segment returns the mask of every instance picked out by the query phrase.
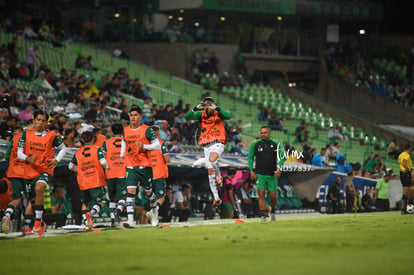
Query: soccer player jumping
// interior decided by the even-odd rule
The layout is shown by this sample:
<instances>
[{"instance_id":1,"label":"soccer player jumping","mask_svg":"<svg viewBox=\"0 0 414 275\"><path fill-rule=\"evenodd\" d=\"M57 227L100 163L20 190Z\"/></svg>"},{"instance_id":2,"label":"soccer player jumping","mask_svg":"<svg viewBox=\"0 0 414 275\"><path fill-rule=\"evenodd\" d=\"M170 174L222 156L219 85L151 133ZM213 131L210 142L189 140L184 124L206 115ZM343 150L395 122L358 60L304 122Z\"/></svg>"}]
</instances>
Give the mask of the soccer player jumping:
<instances>
[{"instance_id":1,"label":"soccer player jumping","mask_svg":"<svg viewBox=\"0 0 414 275\"><path fill-rule=\"evenodd\" d=\"M227 120L231 118L230 113L222 109L215 104L213 98L207 97L195 107L186 113L184 117L187 120L199 120L200 124L201 132L199 140L199 145L203 146L208 174L210 189L213 194L214 200L212 205L213 211L222 203L218 193L217 185L222 186L222 180L218 160L224 150L224 146L226 135L223 120Z\"/></svg>"}]
</instances>

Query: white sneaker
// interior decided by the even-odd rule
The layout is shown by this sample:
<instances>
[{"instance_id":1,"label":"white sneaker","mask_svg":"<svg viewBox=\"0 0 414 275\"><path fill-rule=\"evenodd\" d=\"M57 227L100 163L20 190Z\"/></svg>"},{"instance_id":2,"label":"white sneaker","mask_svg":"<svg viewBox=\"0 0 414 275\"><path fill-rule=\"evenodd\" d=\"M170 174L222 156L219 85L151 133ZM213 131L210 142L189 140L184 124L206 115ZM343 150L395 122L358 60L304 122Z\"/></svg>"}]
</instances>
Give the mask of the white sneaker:
<instances>
[{"instance_id":1,"label":"white sneaker","mask_svg":"<svg viewBox=\"0 0 414 275\"><path fill-rule=\"evenodd\" d=\"M151 223L152 224L153 217L152 208L151 210L146 212L146 215Z\"/></svg>"},{"instance_id":2,"label":"white sneaker","mask_svg":"<svg viewBox=\"0 0 414 275\"><path fill-rule=\"evenodd\" d=\"M126 228L134 228L136 224L135 221L132 221L128 220L128 221L123 223L123 226Z\"/></svg>"},{"instance_id":3,"label":"white sneaker","mask_svg":"<svg viewBox=\"0 0 414 275\"><path fill-rule=\"evenodd\" d=\"M261 222L266 222L266 216L261 216L260 219Z\"/></svg>"},{"instance_id":4,"label":"white sneaker","mask_svg":"<svg viewBox=\"0 0 414 275\"><path fill-rule=\"evenodd\" d=\"M158 212L158 207L155 207L151 210L152 214L152 218L151 222L152 226L158 226L159 222L158 216L159 210Z\"/></svg>"},{"instance_id":5,"label":"white sneaker","mask_svg":"<svg viewBox=\"0 0 414 275\"><path fill-rule=\"evenodd\" d=\"M273 221L271 222L276 221L276 218L275 213L270 213L270 221Z\"/></svg>"}]
</instances>

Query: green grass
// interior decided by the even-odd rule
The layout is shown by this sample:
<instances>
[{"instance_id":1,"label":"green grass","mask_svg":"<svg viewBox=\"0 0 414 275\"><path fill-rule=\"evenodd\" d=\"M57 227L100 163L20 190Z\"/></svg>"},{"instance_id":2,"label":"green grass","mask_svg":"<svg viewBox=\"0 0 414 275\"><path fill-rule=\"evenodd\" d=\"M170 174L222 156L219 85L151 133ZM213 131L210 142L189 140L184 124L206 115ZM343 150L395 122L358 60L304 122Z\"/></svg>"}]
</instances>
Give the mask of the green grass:
<instances>
[{"instance_id":1,"label":"green grass","mask_svg":"<svg viewBox=\"0 0 414 275\"><path fill-rule=\"evenodd\" d=\"M96 233L68 234L54 237L5 240L1 241L0 259L2 259L2 274L100 274L258 274L410 274L414 237L412 233L414 222L414 216L402 216L396 212L382 214L334 215L307 216L303 217L280 216L275 223L247 222L243 224L231 224L161 228L144 228L132 230L109 230Z\"/></svg>"}]
</instances>

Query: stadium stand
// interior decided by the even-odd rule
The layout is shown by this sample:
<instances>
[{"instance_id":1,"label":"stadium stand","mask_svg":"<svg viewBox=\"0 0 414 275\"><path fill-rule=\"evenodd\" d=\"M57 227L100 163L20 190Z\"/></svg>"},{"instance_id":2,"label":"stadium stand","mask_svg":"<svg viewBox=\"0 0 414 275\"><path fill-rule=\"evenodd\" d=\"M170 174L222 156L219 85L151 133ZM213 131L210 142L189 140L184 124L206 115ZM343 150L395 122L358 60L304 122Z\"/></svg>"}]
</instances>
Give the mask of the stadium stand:
<instances>
[{"instance_id":1,"label":"stadium stand","mask_svg":"<svg viewBox=\"0 0 414 275\"><path fill-rule=\"evenodd\" d=\"M94 79L100 80L106 75L111 76L117 74L120 68L126 68L130 78L138 78L143 85L144 95L153 98L153 104L161 105L174 104L181 99L191 104L200 100L207 92L213 95L218 105L230 111L234 116L229 126L234 126L236 121L241 120L246 126L241 133L246 142L245 148L255 138L261 125L268 121L257 121L257 107L263 107L273 113L285 118L286 132L280 131L272 131L272 137L284 144L300 145L295 143L295 130L302 120L309 125L310 145L318 151L328 143L339 142L342 152L350 163L362 163L371 155L378 153L387 167L399 171L396 161L388 157L385 150L387 142L379 137L373 136L367 133L362 129L357 129L351 125L347 125L325 114L319 110L315 110L303 103L292 99L280 91L269 86L246 83L242 86L221 86L221 91L207 90L200 86L172 76L167 73L158 71L135 61L117 58L109 53L99 50L88 44L72 42L63 43L63 47L57 48L48 42L26 40L20 37L16 43L19 50L19 60L24 60L24 55L29 48L38 45L39 49L38 54L42 63L47 64L48 68L57 75L64 69L68 71L75 71L78 76L83 75L87 80ZM34 81L11 79L9 84L17 87L19 91L19 96L24 99L33 93L44 98L44 108L49 111L58 109L65 110L68 104L64 94L59 89L44 89ZM143 98L138 98L129 93L128 87L122 91L110 94L110 101L105 103L110 110L110 122L119 120L120 110L113 105L125 99L127 105L143 105ZM278 205L280 209L298 209L302 206L291 187L278 190ZM79 55L91 56L95 70L76 69L75 60ZM205 75L200 82L204 87L216 89L219 84L216 76ZM328 139L328 131L335 126L347 138L343 140ZM201 153L200 147L185 144L181 147L184 153ZM0 32L0 44L7 44L12 40L13 34ZM87 111L92 102L85 100L78 110L81 116ZM208 197L208 193L196 193L195 197ZM195 212L203 212L206 205L195 208ZM108 212L106 207L101 214L104 218ZM66 209L70 209L70 205L66 205Z\"/></svg>"}]
</instances>

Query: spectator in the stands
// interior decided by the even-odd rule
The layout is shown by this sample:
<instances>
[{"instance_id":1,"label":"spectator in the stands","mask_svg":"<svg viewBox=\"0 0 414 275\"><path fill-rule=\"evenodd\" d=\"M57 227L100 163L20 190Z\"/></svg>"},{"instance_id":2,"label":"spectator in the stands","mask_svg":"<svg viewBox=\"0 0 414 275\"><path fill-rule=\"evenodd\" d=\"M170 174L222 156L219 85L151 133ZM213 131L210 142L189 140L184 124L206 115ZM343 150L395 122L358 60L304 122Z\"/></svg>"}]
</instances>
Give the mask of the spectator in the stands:
<instances>
[{"instance_id":1,"label":"spectator in the stands","mask_svg":"<svg viewBox=\"0 0 414 275\"><path fill-rule=\"evenodd\" d=\"M24 109L25 110L20 111L18 116L19 120L26 121L33 119L33 107L31 105L27 105Z\"/></svg>"},{"instance_id":2,"label":"spectator in the stands","mask_svg":"<svg viewBox=\"0 0 414 275\"><path fill-rule=\"evenodd\" d=\"M300 126L299 126L295 129L295 133L293 134L297 137L300 134L304 133L303 130L307 131L305 130L307 130L307 126L308 126L306 122L303 120L302 119Z\"/></svg>"},{"instance_id":3,"label":"spectator in the stands","mask_svg":"<svg viewBox=\"0 0 414 275\"><path fill-rule=\"evenodd\" d=\"M103 123L108 123L110 118L108 108L107 110L106 104L101 104L100 109L97 116L97 120Z\"/></svg>"},{"instance_id":4,"label":"spectator in the stands","mask_svg":"<svg viewBox=\"0 0 414 275\"><path fill-rule=\"evenodd\" d=\"M12 41L7 45L7 49L9 53L10 61L13 62L18 60L18 58L19 50L17 46L18 37L16 34L14 37L13 35Z\"/></svg>"},{"instance_id":5,"label":"spectator in the stands","mask_svg":"<svg viewBox=\"0 0 414 275\"><path fill-rule=\"evenodd\" d=\"M402 152L401 149L398 148L396 144L396 139L394 138L389 144L387 148L387 155L393 158L394 159L398 159L399 154Z\"/></svg>"},{"instance_id":6,"label":"spectator in the stands","mask_svg":"<svg viewBox=\"0 0 414 275\"><path fill-rule=\"evenodd\" d=\"M121 49L119 45L117 45L113 51L113 55L117 57L122 58L128 59L130 58L129 55L128 55Z\"/></svg>"},{"instance_id":7,"label":"spectator in the stands","mask_svg":"<svg viewBox=\"0 0 414 275\"><path fill-rule=\"evenodd\" d=\"M327 164L329 164L329 161L332 160L336 160L336 154L334 153L332 144L328 144L326 145L325 162Z\"/></svg>"},{"instance_id":8,"label":"spectator in the stands","mask_svg":"<svg viewBox=\"0 0 414 275\"><path fill-rule=\"evenodd\" d=\"M88 90L89 97L99 97L100 93L99 89L96 86L96 81L95 79L91 79L89 85L89 92Z\"/></svg>"},{"instance_id":9,"label":"spectator in the stands","mask_svg":"<svg viewBox=\"0 0 414 275\"><path fill-rule=\"evenodd\" d=\"M32 80L35 74L35 71L37 63L38 56L37 52L38 48L37 44L32 47L28 49L30 50L27 50L26 57L26 65L29 70L29 78Z\"/></svg>"},{"instance_id":10,"label":"spectator in the stands","mask_svg":"<svg viewBox=\"0 0 414 275\"><path fill-rule=\"evenodd\" d=\"M340 154L340 146L339 142L335 142L333 148L332 146L333 155L336 157L337 154Z\"/></svg>"},{"instance_id":11,"label":"spectator in the stands","mask_svg":"<svg viewBox=\"0 0 414 275\"><path fill-rule=\"evenodd\" d=\"M267 119L267 115L268 117L266 109L264 107L260 107L259 112L258 110L257 117L258 121L266 121Z\"/></svg>"},{"instance_id":12,"label":"spectator in the stands","mask_svg":"<svg viewBox=\"0 0 414 275\"><path fill-rule=\"evenodd\" d=\"M9 110L11 103L11 97L9 91L7 91L6 87L2 85L0 85L0 108L5 108Z\"/></svg>"},{"instance_id":13,"label":"spectator in the stands","mask_svg":"<svg viewBox=\"0 0 414 275\"><path fill-rule=\"evenodd\" d=\"M340 129L338 126L332 126L328 131L328 139L337 140L335 139L343 140L344 138L345 137L341 134Z\"/></svg>"},{"instance_id":14,"label":"spectator in the stands","mask_svg":"<svg viewBox=\"0 0 414 275\"><path fill-rule=\"evenodd\" d=\"M168 122L166 120L162 120L160 121L156 121L156 124L160 126L160 139L164 141L169 141L171 137L171 132L168 127Z\"/></svg>"},{"instance_id":15,"label":"spectator in the stands","mask_svg":"<svg viewBox=\"0 0 414 275\"><path fill-rule=\"evenodd\" d=\"M0 83L3 83L3 85L8 84L10 79L8 67L6 63L5 62L1 62L0 67Z\"/></svg>"},{"instance_id":16,"label":"spectator in the stands","mask_svg":"<svg viewBox=\"0 0 414 275\"><path fill-rule=\"evenodd\" d=\"M231 148L230 153L233 153L244 157L248 156L248 152L245 150L243 142L241 136L240 136L234 140Z\"/></svg>"},{"instance_id":17,"label":"spectator in the stands","mask_svg":"<svg viewBox=\"0 0 414 275\"><path fill-rule=\"evenodd\" d=\"M312 165L320 167L326 167L325 158L326 148L321 148L320 153L316 153L313 157L312 160Z\"/></svg>"},{"instance_id":18,"label":"spectator in the stands","mask_svg":"<svg viewBox=\"0 0 414 275\"><path fill-rule=\"evenodd\" d=\"M13 106L19 108L22 106L22 100L19 95L18 90L16 86L10 86L9 88L10 102L10 106Z\"/></svg>"},{"instance_id":19,"label":"spectator in the stands","mask_svg":"<svg viewBox=\"0 0 414 275\"><path fill-rule=\"evenodd\" d=\"M84 118L86 120L97 120L97 117L100 110L100 104L98 103L94 103L89 110L85 113Z\"/></svg>"},{"instance_id":20,"label":"spectator in the stands","mask_svg":"<svg viewBox=\"0 0 414 275\"><path fill-rule=\"evenodd\" d=\"M192 121L188 120L187 120L185 125L184 123L182 130L182 134L185 139L186 143L190 145L195 145L196 143L196 139L195 134L198 128L199 124L197 121Z\"/></svg>"},{"instance_id":21,"label":"spectator in the stands","mask_svg":"<svg viewBox=\"0 0 414 275\"><path fill-rule=\"evenodd\" d=\"M26 66L22 63L18 63L16 64L17 74L17 78L22 80L29 81L30 79L29 75L28 75Z\"/></svg>"},{"instance_id":22,"label":"spectator in the stands","mask_svg":"<svg viewBox=\"0 0 414 275\"><path fill-rule=\"evenodd\" d=\"M271 130L274 130L281 131L286 134L287 134L288 131L287 130L284 126L283 117L279 117L278 115L273 115L271 119L270 119L268 123Z\"/></svg>"},{"instance_id":23,"label":"spectator in the stands","mask_svg":"<svg viewBox=\"0 0 414 275\"><path fill-rule=\"evenodd\" d=\"M38 38L38 34L33 30L31 24L29 23L24 27L23 32L23 38L27 40L34 40Z\"/></svg>"},{"instance_id":24,"label":"spectator in the stands","mask_svg":"<svg viewBox=\"0 0 414 275\"><path fill-rule=\"evenodd\" d=\"M373 174L375 172L374 170L376 165L381 165L381 157L377 154L375 154L366 164L364 167L364 172L365 170L364 176L369 176L369 174Z\"/></svg>"},{"instance_id":25,"label":"spectator in the stands","mask_svg":"<svg viewBox=\"0 0 414 275\"><path fill-rule=\"evenodd\" d=\"M48 82L46 73L44 71L40 71L39 73L39 77L35 80L33 82L34 87L38 89L41 88L50 89L48 90L52 90L54 89L52 85Z\"/></svg>"},{"instance_id":26,"label":"spectator in the stands","mask_svg":"<svg viewBox=\"0 0 414 275\"><path fill-rule=\"evenodd\" d=\"M352 167L351 166L346 159L344 155L341 154L337 154L336 157L336 161L335 168L337 172L345 173L347 174L352 171Z\"/></svg>"},{"instance_id":27,"label":"spectator in the stands","mask_svg":"<svg viewBox=\"0 0 414 275\"><path fill-rule=\"evenodd\" d=\"M169 141L166 142L168 151L170 153L177 153L181 152L180 144L182 143L183 138L176 127L172 127L171 130L171 136L169 140Z\"/></svg>"},{"instance_id":28,"label":"spectator in the stands","mask_svg":"<svg viewBox=\"0 0 414 275\"><path fill-rule=\"evenodd\" d=\"M129 117L129 107L130 106L126 105L122 108L122 112L120 116L120 119L128 122L130 118Z\"/></svg>"},{"instance_id":29,"label":"spectator in the stands","mask_svg":"<svg viewBox=\"0 0 414 275\"><path fill-rule=\"evenodd\" d=\"M183 126L186 122L186 121L184 117L185 113L184 111L180 111L177 115L176 117L174 126L178 128L181 132Z\"/></svg>"},{"instance_id":30,"label":"spectator in the stands","mask_svg":"<svg viewBox=\"0 0 414 275\"><path fill-rule=\"evenodd\" d=\"M18 125L18 122L16 117L10 116L8 117L7 117L6 121L1 124L0 125L0 139L5 139L10 140L10 139L13 135L14 128Z\"/></svg>"},{"instance_id":31,"label":"spectator in the stands","mask_svg":"<svg viewBox=\"0 0 414 275\"><path fill-rule=\"evenodd\" d=\"M173 126L175 123L175 115L174 113L172 104L167 104L165 110L163 114L163 119L166 120L167 120L169 126Z\"/></svg>"}]
</instances>

